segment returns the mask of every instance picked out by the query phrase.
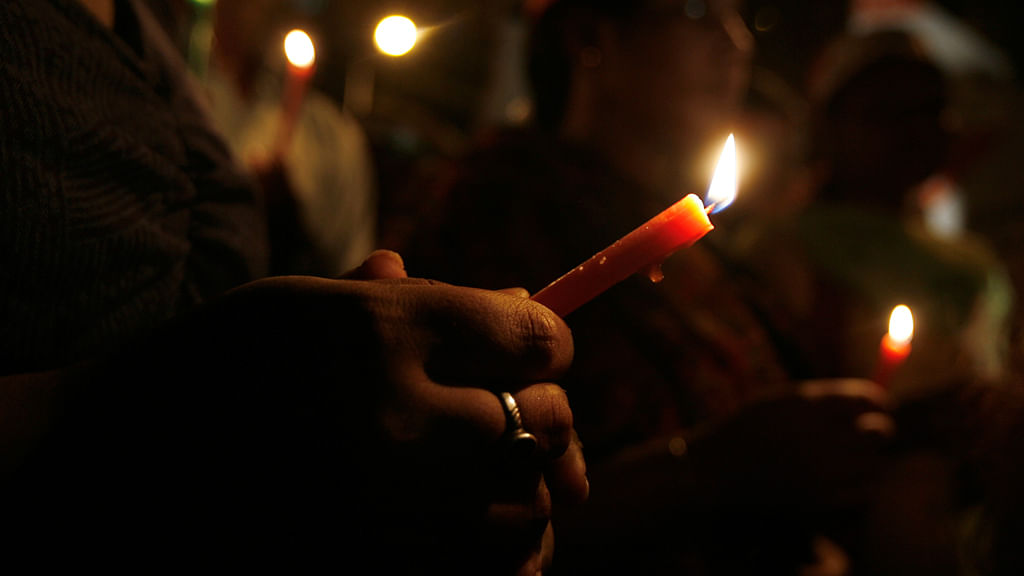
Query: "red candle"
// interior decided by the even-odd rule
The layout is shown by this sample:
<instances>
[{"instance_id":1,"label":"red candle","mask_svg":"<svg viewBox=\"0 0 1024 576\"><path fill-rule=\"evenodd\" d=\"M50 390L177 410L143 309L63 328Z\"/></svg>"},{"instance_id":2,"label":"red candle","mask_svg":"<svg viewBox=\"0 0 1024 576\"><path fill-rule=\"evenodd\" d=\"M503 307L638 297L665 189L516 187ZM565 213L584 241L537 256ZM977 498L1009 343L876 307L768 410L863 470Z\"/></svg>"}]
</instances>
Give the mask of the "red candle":
<instances>
[{"instance_id":1,"label":"red candle","mask_svg":"<svg viewBox=\"0 0 1024 576\"><path fill-rule=\"evenodd\" d=\"M284 159L289 149L294 128L297 121L307 86L313 72L315 60L315 49L310 36L301 30L293 30L286 35L284 48L288 64L288 71L281 101L281 112L277 135L272 152L274 158Z\"/></svg>"},{"instance_id":2,"label":"red candle","mask_svg":"<svg viewBox=\"0 0 1024 576\"><path fill-rule=\"evenodd\" d=\"M910 353L914 327L913 317L910 308L904 305L894 307L890 317L889 332L881 339L878 362L873 380L883 386L888 386L889 381L896 370L906 359Z\"/></svg>"},{"instance_id":3,"label":"red candle","mask_svg":"<svg viewBox=\"0 0 1024 576\"><path fill-rule=\"evenodd\" d=\"M734 136L730 135L724 148L708 193L709 205L707 209L697 195L689 194L667 209L559 278L534 295L532 299L548 307L560 316L564 317L617 283L640 271L646 271L653 282L661 279L660 264L678 249L691 245L713 229L707 213L725 208L734 198L737 186Z\"/></svg>"}]
</instances>

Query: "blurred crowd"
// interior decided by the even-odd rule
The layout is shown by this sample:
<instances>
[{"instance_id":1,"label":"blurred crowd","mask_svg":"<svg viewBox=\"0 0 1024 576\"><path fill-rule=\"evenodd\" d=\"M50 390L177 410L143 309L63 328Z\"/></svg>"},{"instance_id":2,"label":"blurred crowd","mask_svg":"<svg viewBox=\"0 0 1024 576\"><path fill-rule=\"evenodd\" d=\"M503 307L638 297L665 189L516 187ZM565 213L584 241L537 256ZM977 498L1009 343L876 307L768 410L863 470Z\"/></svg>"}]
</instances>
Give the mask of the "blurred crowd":
<instances>
[{"instance_id":1,"label":"blurred crowd","mask_svg":"<svg viewBox=\"0 0 1024 576\"><path fill-rule=\"evenodd\" d=\"M1016 519L1019 496L995 502L989 488L976 489L989 466L1019 475L1020 377L1019 249L1003 240L1021 212L1010 176L993 176L998 156L1013 152L1017 86L1007 56L952 14L926 2L827 3L783 10L773 3L562 1L527 6L523 68L533 113L529 120L488 125L447 171L410 188L419 198L415 231L395 245L416 273L489 289L519 284L535 292L689 191L704 191L710 178L708 156L734 131L743 168L738 199L726 212L711 216L717 227L707 238L665 261L662 283L633 277L567 317L576 345L575 364L564 380L587 453L593 489L589 505L562 535L554 566L569 573L799 573L872 574L1015 573ZM821 407L753 425L726 450L734 459L696 488L686 482L677 457L705 425L745 418L775 397L831 386L853 394L849 378L873 379L890 310L900 302L911 306L916 322L912 353L883 388L894 419L884 449L864 448L878 430L856 435L836 423L864 424L868 409ZM919 418L929 401L966 411L944 423L999 422L1007 445L955 449ZM799 40L757 34L800 11L802 24L830 23ZM989 432L958 430L956 442L990 442ZM978 214L989 201L1003 206L1000 216ZM981 401L975 385L1007 401ZM976 461L980 453L999 454L1000 465Z\"/></svg>"},{"instance_id":2,"label":"blurred crowd","mask_svg":"<svg viewBox=\"0 0 1024 576\"><path fill-rule=\"evenodd\" d=\"M630 277L562 319L572 334L572 365L524 377L530 387L553 379L565 391L573 440L587 459L588 501L570 510L544 510L544 570L553 574L1024 575L1024 243L1020 229L1024 109L1015 53L971 19L979 12L925 0L772 1L764 0L535 0L395 6L423 14L417 71L352 39L374 10L341 2L266 0L145 0L189 70L226 152L254 185L267 220L268 269L256 276L338 278L376 249L397 251L408 276L463 287L534 293L690 192L705 195L720 145L734 133L740 162L738 198L728 209L710 216L715 230L663 262L664 280ZM371 540L396 529L403 543L416 541L450 502L422 503L465 477L493 479L448 453L438 457L455 471L377 510L358 508ZM424 417L397 389L357 396L375 409L347 417L372 429L447 431L440 392L409 397L437 411ZM293 27L307 28L322 49L286 150L276 150L290 73L279 40ZM312 370L314 354L299 340L272 345L255 326L249 336L283 359L272 373L289 380L290 361L306 367L296 374L322 378L364 362L393 380L406 373L362 341L332 366ZM414 443L367 458L376 499L407 489L397 477L428 468ZM883 382L876 378L882 337L895 305L909 305L916 323L909 356ZM444 323L440 312L379 315L431 326L386 341L431 351L474 320ZM268 335L309 327L283 321L294 305L308 324L316 317L296 298L267 316ZM432 562L461 549L435 533L410 549ZM317 441L283 461L316 476L296 461L337 451L335 443ZM544 462L540 493L570 482ZM386 321L355 313L340 316L345 326L379 326ZM27 368L59 368L61 361L3 365L2 377ZM373 277L387 287L419 285L391 272ZM454 297L441 303L444 312L461 309ZM473 359L470 379L488 372ZM194 346L222 346L214 335ZM339 432L326 424L309 434ZM310 490L329 488L321 475ZM358 444L361 431L343 430ZM384 558L381 567L406 565Z\"/></svg>"}]
</instances>

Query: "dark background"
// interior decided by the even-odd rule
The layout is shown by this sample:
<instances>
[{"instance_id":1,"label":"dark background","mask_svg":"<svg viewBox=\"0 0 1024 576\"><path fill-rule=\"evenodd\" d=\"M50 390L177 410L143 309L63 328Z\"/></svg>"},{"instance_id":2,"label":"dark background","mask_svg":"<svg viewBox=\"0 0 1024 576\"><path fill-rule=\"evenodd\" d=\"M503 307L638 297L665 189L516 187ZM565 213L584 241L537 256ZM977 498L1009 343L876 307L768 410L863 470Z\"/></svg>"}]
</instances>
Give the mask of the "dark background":
<instances>
[{"instance_id":1,"label":"dark background","mask_svg":"<svg viewBox=\"0 0 1024 576\"><path fill-rule=\"evenodd\" d=\"M423 183L447 160L458 156L483 129L505 120L505 107L511 96L524 93L521 77L510 94L507 81L522 65L513 58L520 50L507 42L509 31L526 26L520 0L279 0L292 6L294 18L279 23L281 39L288 28L299 24L311 32L317 44L317 68L312 83L354 113L370 137L376 162L381 220L380 247L399 248L389 242L390 227L396 222L398 231L418 216L417 196L423 194ZM997 113L986 113L987 103L974 107L981 117L997 117L1001 152L991 155L987 165L963 183L969 190L969 227L984 233L1000 252L1013 252L1024 243L1024 232L1018 224L1023 209L1019 190L1024 189L1024 174L1018 168L1020 155L1024 153L1024 108L1018 73L1001 94L1010 105ZM755 65L772 71L800 91L811 63L827 41L843 30L849 3L845 0L747 0L743 14L757 42ZM1012 2L993 0L938 0L934 1L999 47L1017 70L1024 70L1024 36ZM373 30L380 19L391 14L404 14L427 30L410 53L397 59L381 54L373 47ZM192 19L201 0L147 0L163 18L185 51ZM346 89L355 73L372 87L372 105L366 108L346 101ZM1023 261L1013 267L1024 284Z\"/></svg>"},{"instance_id":2,"label":"dark background","mask_svg":"<svg viewBox=\"0 0 1024 576\"><path fill-rule=\"evenodd\" d=\"M486 113L497 67L501 66L502 26L520 15L520 2L513 0L291 0L298 16L315 36L318 48L317 86L340 102L344 100L347 72L357 64L374 69L374 101L371 113L362 115L370 130L383 124L409 127L408 137L415 136L440 147L457 146L461 138L490 120ZM842 29L848 3L838 0L748 0L744 15L758 42L758 62L797 84L802 81L803 71L824 41ZM991 0L941 0L936 2L999 45L1019 70L1024 62L1024 44L1020 19L1015 16L1014 3ZM433 29L408 55L396 59L376 52L371 36L376 23L384 16L397 13L411 17L419 26ZM177 16L180 28L187 28L188 16L195 4L189 0L150 0L160 10ZM767 28L755 26L758 16L769 15L773 25Z\"/></svg>"}]
</instances>

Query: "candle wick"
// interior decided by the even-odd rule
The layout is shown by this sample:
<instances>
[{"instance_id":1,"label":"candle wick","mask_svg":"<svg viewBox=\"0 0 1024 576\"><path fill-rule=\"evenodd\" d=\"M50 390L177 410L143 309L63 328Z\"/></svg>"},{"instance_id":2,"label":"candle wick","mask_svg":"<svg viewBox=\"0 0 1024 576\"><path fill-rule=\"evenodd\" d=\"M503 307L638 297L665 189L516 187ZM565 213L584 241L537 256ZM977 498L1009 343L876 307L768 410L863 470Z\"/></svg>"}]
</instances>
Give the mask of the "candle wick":
<instances>
[{"instance_id":1,"label":"candle wick","mask_svg":"<svg viewBox=\"0 0 1024 576\"><path fill-rule=\"evenodd\" d=\"M709 215L710 215L716 206L717 206L717 202L712 202L711 204L705 207L705 213Z\"/></svg>"}]
</instances>

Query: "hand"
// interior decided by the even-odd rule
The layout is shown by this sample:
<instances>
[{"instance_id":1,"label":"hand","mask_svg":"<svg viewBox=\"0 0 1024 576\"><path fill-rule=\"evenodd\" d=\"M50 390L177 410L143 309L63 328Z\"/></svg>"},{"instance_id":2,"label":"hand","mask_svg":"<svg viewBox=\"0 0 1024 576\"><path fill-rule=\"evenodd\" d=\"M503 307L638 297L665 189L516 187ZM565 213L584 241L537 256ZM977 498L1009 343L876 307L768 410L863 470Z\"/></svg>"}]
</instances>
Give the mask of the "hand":
<instances>
[{"instance_id":1,"label":"hand","mask_svg":"<svg viewBox=\"0 0 1024 576\"><path fill-rule=\"evenodd\" d=\"M494 410L495 393L514 391L526 427L540 439L540 456L530 462L502 457L500 447L491 446L488 450L497 451L483 457L491 460L496 454L500 460L484 482L490 492L482 493L480 497L491 500L481 527L479 519L470 521L466 527L490 534L478 559L482 562L522 558L522 565L511 564L515 572L500 568L500 563L475 567L490 573L517 573L534 575L550 565L553 552L552 504L572 506L585 500L589 489L580 443L572 428L572 417L563 389L550 384L534 384L518 389L513 384L508 388L496 387L484 395L476 412L489 420L486 435L495 439L505 431L504 412ZM401 258L393 252L377 251L359 267L341 276L346 279L394 280L407 278ZM499 291L525 301L530 293L520 288ZM554 361L555 373L568 366L568 358L562 357ZM440 379L457 385L465 378L454 374ZM425 454L414 456L412 460L435 457ZM468 436L461 436L456 442L467 440ZM450 440L441 439L442 446ZM467 477L458 481L466 484ZM443 374L449 369L441 368Z\"/></svg>"},{"instance_id":2,"label":"hand","mask_svg":"<svg viewBox=\"0 0 1024 576\"><path fill-rule=\"evenodd\" d=\"M545 538L553 506L586 498L584 467L564 390L552 383L572 362L572 342L567 326L547 309L519 296L406 278L398 255L381 251L342 279L280 276L247 284L181 321L157 343L134 355L124 381L147 383L131 394L106 397L104 402L132 402L139 417L131 427L153 456L152 475L139 482L175 482L175 489L162 514L195 514L204 520L188 528L223 545L225 532L203 532L228 524L247 553L270 554L285 547L333 553L338 546L376 560L383 573L437 573L535 574L550 557L550 537ZM505 416L496 392L512 391L520 407L525 428L539 439L536 454L524 460L511 459L504 449ZM89 443L113 448L108 439ZM122 418L117 442L124 444Z\"/></svg>"},{"instance_id":3,"label":"hand","mask_svg":"<svg viewBox=\"0 0 1024 576\"><path fill-rule=\"evenodd\" d=\"M570 573L603 573L628 572L651 574L694 572L732 574L782 573L813 560L816 529L828 527L829 513L855 506L870 497L870 483L892 429L884 391L871 382L856 380L807 382L791 393L750 404L723 422L710 423L702 429L656 438L626 449L590 468L593 490L587 505L571 515L562 528L556 567Z\"/></svg>"},{"instance_id":4,"label":"hand","mask_svg":"<svg viewBox=\"0 0 1024 576\"><path fill-rule=\"evenodd\" d=\"M849 526L845 521L868 506L887 463L885 450L895 430L888 408L889 401L883 390L872 382L861 380L823 380L803 383L795 393L751 404L726 422L712 427L691 441L689 454L697 479L695 496L703 501L699 508L708 528L706 549L713 558L713 564L725 573L750 570L755 566L791 569L815 561L812 544L819 535L838 537L840 546ZM840 534L830 534L838 525Z\"/></svg>"},{"instance_id":5,"label":"hand","mask_svg":"<svg viewBox=\"0 0 1024 576\"><path fill-rule=\"evenodd\" d=\"M851 379L804 381L795 393L768 399L749 405L728 421L711 427L691 443L691 458L707 486L729 498L741 496L768 501L799 500L811 505L839 505L863 499L864 480L876 467L881 447L894 432L894 424L888 413L889 400L883 389L869 381Z\"/></svg>"},{"instance_id":6,"label":"hand","mask_svg":"<svg viewBox=\"0 0 1024 576\"><path fill-rule=\"evenodd\" d=\"M1009 381L1001 384L955 383L903 401L896 411L901 451L912 465L904 469L918 472L925 480L911 476L904 487L912 497L900 499L926 507L920 533L936 536L939 527L955 530L961 556L958 561L972 569L1002 574L1024 574L1024 559L1019 545L1024 534L1024 497L1020 488L1024 483L1024 393L1019 382ZM897 518L883 526L890 532L877 531L886 544L901 550L899 538L885 537L891 535L916 538L911 549L935 562L944 558L933 551L952 540L941 541L933 548L924 547L920 535L904 528L898 515L907 516L906 509L885 509ZM921 494L935 493L936 487L947 489L938 501L922 499ZM925 457L939 462L945 469L918 465ZM897 556L907 566L904 556ZM935 518L946 513L946 518Z\"/></svg>"}]
</instances>

